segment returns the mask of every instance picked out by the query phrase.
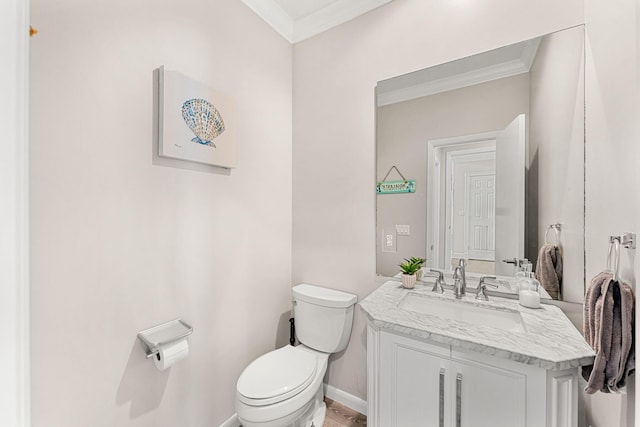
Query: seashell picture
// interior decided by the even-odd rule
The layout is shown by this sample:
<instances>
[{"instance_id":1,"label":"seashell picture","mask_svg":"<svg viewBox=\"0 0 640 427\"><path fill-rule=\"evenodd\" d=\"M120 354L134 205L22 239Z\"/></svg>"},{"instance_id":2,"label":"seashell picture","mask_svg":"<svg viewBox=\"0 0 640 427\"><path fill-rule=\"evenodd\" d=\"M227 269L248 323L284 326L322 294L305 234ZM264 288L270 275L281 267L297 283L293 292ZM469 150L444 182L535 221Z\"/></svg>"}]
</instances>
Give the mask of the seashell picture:
<instances>
[{"instance_id":1,"label":"seashell picture","mask_svg":"<svg viewBox=\"0 0 640 427\"><path fill-rule=\"evenodd\" d=\"M215 147L213 140L225 131L225 126L223 118L213 104L204 99L194 98L184 102L182 106L182 117L189 128L195 134L195 138L191 139L192 142Z\"/></svg>"},{"instance_id":2,"label":"seashell picture","mask_svg":"<svg viewBox=\"0 0 640 427\"><path fill-rule=\"evenodd\" d=\"M160 156L229 168L236 168L236 148L235 103L227 96L211 88L176 71L170 71L160 67L158 71L158 147Z\"/></svg>"}]
</instances>

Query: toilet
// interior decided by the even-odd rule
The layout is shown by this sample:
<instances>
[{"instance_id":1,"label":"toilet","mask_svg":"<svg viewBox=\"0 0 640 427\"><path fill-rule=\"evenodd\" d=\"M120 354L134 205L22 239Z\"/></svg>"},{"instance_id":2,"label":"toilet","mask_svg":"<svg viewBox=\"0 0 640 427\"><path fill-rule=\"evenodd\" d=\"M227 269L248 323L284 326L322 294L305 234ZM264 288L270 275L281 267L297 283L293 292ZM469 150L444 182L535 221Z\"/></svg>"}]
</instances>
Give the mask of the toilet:
<instances>
[{"instance_id":1,"label":"toilet","mask_svg":"<svg viewBox=\"0 0 640 427\"><path fill-rule=\"evenodd\" d=\"M247 366L238 379L236 390L236 410L238 418L243 427L321 427L324 422L326 407L323 401L323 379L326 372L329 355L344 350L349 342L352 326L354 305L358 296L343 292L307 284L299 284L292 288L296 336L301 344L297 346L286 346L262 355Z\"/></svg>"}]
</instances>

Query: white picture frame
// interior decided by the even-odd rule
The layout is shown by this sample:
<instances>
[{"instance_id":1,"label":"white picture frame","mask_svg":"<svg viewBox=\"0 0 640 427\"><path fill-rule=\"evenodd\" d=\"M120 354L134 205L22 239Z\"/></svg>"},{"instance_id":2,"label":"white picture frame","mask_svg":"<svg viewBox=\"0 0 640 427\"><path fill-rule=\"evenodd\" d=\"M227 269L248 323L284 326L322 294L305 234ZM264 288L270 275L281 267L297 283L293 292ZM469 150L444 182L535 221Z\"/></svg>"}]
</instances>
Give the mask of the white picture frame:
<instances>
[{"instance_id":1,"label":"white picture frame","mask_svg":"<svg viewBox=\"0 0 640 427\"><path fill-rule=\"evenodd\" d=\"M166 70L161 66L158 70L158 151L159 156L228 168L235 168L237 160L236 135L236 108L234 100L230 97L176 71Z\"/></svg>"}]
</instances>

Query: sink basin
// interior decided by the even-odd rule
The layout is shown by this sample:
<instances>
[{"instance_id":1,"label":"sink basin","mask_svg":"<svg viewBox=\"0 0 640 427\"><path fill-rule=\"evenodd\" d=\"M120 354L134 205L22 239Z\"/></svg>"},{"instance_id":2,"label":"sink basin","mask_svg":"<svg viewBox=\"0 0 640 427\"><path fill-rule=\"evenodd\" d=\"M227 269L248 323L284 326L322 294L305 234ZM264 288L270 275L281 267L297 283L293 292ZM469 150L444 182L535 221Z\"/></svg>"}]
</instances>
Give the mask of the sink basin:
<instances>
[{"instance_id":1,"label":"sink basin","mask_svg":"<svg viewBox=\"0 0 640 427\"><path fill-rule=\"evenodd\" d=\"M495 328L512 332L526 332L525 326L519 311L499 310L482 307L454 300L448 300L437 298L433 298L413 293L408 293L398 305L399 308L410 311L439 317L444 319L464 322L474 326L481 326Z\"/></svg>"}]
</instances>

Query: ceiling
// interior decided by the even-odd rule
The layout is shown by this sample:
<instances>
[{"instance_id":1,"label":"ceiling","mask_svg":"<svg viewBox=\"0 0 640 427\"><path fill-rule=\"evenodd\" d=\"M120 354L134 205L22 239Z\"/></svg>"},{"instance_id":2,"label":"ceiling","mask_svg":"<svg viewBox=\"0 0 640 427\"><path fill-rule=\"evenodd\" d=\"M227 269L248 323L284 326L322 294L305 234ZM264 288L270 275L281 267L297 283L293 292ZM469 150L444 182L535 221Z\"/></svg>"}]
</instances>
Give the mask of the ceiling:
<instances>
[{"instance_id":1,"label":"ceiling","mask_svg":"<svg viewBox=\"0 0 640 427\"><path fill-rule=\"evenodd\" d=\"M270 25L287 40L292 43L297 43L366 13L393 0L242 0L245 4Z\"/></svg>"}]
</instances>

